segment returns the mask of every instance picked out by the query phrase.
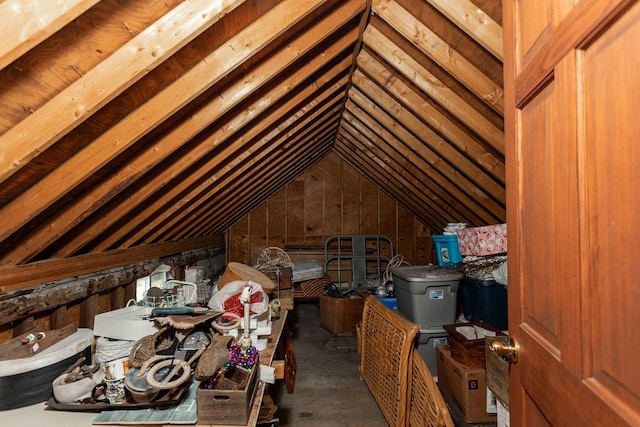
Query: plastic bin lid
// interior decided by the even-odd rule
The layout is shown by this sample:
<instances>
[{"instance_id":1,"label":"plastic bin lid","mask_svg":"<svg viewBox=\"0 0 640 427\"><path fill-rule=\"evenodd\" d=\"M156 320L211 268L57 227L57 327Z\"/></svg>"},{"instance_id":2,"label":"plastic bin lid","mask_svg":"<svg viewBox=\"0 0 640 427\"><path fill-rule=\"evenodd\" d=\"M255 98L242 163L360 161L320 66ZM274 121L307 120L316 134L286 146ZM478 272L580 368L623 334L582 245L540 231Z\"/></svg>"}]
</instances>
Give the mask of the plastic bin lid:
<instances>
[{"instance_id":1,"label":"plastic bin lid","mask_svg":"<svg viewBox=\"0 0 640 427\"><path fill-rule=\"evenodd\" d=\"M457 271L433 265L427 265L425 266L406 266L392 267L390 270L392 274L408 282L414 281L425 282L460 281L465 275Z\"/></svg>"}]
</instances>

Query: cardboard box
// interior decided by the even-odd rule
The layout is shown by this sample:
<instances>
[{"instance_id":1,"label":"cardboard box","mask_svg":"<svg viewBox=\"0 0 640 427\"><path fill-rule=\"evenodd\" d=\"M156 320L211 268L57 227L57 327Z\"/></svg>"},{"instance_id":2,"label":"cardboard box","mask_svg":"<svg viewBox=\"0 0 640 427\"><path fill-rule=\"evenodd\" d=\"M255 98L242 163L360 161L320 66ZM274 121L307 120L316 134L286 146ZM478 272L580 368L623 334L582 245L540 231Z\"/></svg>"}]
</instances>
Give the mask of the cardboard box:
<instances>
[{"instance_id":1,"label":"cardboard box","mask_svg":"<svg viewBox=\"0 0 640 427\"><path fill-rule=\"evenodd\" d=\"M459 412L465 422L470 423L497 422L497 414L491 414L486 412L487 392L484 369L469 367L454 360L451 356L448 345L441 345L436 348L437 356L438 385L443 395L457 412Z\"/></svg>"},{"instance_id":2,"label":"cardboard box","mask_svg":"<svg viewBox=\"0 0 640 427\"><path fill-rule=\"evenodd\" d=\"M459 248L461 255L466 256L470 255L475 256L482 256L498 254L507 252L507 224L498 224L480 227L467 228L457 231Z\"/></svg>"},{"instance_id":3,"label":"cardboard box","mask_svg":"<svg viewBox=\"0 0 640 427\"><path fill-rule=\"evenodd\" d=\"M258 384L258 372L259 362L257 362L250 371L242 389L238 390L220 389L207 389L199 387L196 391L197 417L198 424L219 425L246 425L250 416L255 395ZM230 371L238 371L238 368Z\"/></svg>"},{"instance_id":4,"label":"cardboard box","mask_svg":"<svg viewBox=\"0 0 640 427\"><path fill-rule=\"evenodd\" d=\"M336 298L325 295L319 296L320 308L320 319L322 327L333 333L352 333L356 331L356 326L362 319L362 315L364 304L364 299L359 297L357 298Z\"/></svg>"},{"instance_id":5,"label":"cardboard box","mask_svg":"<svg viewBox=\"0 0 640 427\"><path fill-rule=\"evenodd\" d=\"M509 363L489 350L489 346L492 341L498 339L503 339L506 337L486 337L485 342L486 374L487 387L496 394L498 400L503 402L508 408L509 402Z\"/></svg>"}]
</instances>

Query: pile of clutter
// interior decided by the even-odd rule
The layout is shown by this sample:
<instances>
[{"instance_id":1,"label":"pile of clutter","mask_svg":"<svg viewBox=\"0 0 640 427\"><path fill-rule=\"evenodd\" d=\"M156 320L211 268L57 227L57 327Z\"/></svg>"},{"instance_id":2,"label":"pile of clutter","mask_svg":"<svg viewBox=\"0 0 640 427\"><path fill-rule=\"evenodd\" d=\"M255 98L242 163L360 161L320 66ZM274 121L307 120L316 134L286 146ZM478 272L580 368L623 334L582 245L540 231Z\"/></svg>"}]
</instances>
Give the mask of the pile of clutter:
<instances>
[{"instance_id":1,"label":"pile of clutter","mask_svg":"<svg viewBox=\"0 0 640 427\"><path fill-rule=\"evenodd\" d=\"M96 316L94 333L98 337L92 365L85 364L86 357L79 359L52 382L54 403L110 408L114 406L171 404L181 399L194 380L200 382L199 389L246 390L249 380L257 376L255 372L259 366L259 352L267 347L268 337L271 333L271 320L279 316L279 305L277 299L270 301L269 296L276 285L269 277L252 267L239 263L229 263L208 300L202 301L192 283L178 281L166 275L163 282L155 282L146 290L141 301L124 308ZM269 382L275 382L274 373L267 366L259 379Z\"/></svg>"}]
</instances>

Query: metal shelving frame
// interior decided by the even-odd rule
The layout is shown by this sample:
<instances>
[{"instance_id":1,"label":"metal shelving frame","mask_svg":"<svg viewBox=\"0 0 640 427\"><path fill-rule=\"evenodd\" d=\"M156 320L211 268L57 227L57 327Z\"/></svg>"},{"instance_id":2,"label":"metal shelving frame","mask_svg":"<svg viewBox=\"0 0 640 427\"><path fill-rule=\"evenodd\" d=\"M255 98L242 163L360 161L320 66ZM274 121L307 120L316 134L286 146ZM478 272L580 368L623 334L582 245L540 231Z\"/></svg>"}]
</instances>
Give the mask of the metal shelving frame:
<instances>
[{"instance_id":1,"label":"metal shelving frame","mask_svg":"<svg viewBox=\"0 0 640 427\"><path fill-rule=\"evenodd\" d=\"M387 267L394 254L393 244L390 238L384 235L363 235L334 235L326 239L324 246L324 272L329 275L342 291L375 289L380 283Z\"/></svg>"}]
</instances>

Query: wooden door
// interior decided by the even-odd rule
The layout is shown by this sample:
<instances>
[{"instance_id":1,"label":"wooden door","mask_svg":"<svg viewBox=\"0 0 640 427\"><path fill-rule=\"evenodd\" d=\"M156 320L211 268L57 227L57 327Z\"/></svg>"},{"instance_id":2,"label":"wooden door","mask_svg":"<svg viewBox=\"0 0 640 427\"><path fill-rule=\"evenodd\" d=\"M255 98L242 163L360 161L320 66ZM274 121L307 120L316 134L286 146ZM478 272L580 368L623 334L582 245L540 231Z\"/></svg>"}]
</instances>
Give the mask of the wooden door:
<instances>
[{"instance_id":1,"label":"wooden door","mask_svg":"<svg viewBox=\"0 0 640 427\"><path fill-rule=\"evenodd\" d=\"M510 334L520 346L519 361L511 364L510 387L511 426L617 426L640 425L640 222L640 16L640 2L616 0L504 0L505 55L505 107L508 185L509 305Z\"/></svg>"}]
</instances>

